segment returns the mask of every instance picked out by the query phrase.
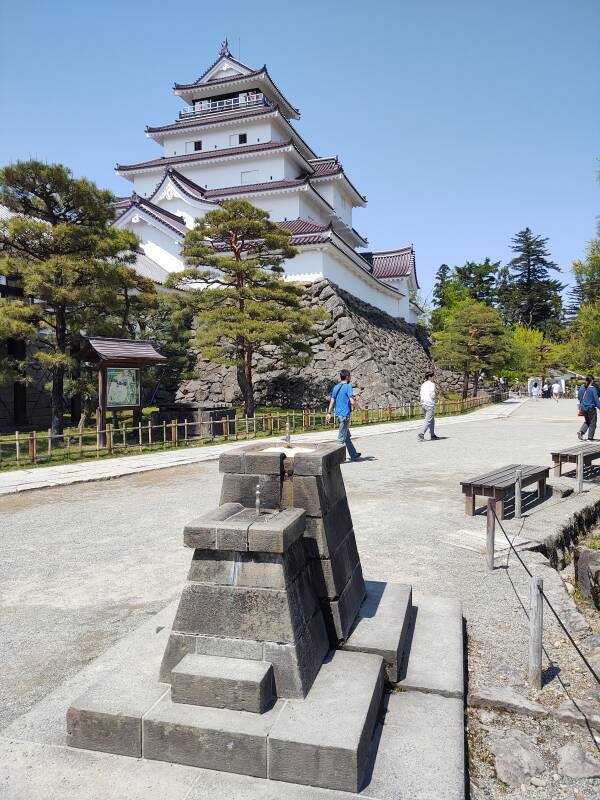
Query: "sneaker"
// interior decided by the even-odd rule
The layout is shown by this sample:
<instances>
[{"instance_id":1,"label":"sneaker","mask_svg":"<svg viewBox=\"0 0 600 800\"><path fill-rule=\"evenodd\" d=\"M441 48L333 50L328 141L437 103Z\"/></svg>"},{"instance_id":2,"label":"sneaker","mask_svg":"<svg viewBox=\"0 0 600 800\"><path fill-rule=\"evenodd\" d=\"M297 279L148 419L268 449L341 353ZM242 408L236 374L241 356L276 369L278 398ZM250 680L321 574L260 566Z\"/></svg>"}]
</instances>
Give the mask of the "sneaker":
<instances>
[{"instance_id":1,"label":"sneaker","mask_svg":"<svg viewBox=\"0 0 600 800\"><path fill-rule=\"evenodd\" d=\"M418 441L425 441L425 438L423 434L418 434Z\"/></svg>"},{"instance_id":2,"label":"sneaker","mask_svg":"<svg viewBox=\"0 0 600 800\"><path fill-rule=\"evenodd\" d=\"M355 457L351 458L350 461L356 461L360 459L361 455L361 453L359 452L357 452Z\"/></svg>"},{"instance_id":3,"label":"sneaker","mask_svg":"<svg viewBox=\"0 0 600 800\"><path fill-rule=\"evenodd\" d=\"M432 442L434 440L438 440L442 437L440 437L436 435L432 435L431 438Z\"/></svg>"},{"instance_id":4,"label":"sneaker","mask_svg":"<svg viewBox=\"0 0 600 800\"><path fill-rule=\"evenodd\" d=\"M578 431L577 434L579 440L582 441L583 441L583 437L584 438L582 433Z\"/></svg>"}]
</instances>

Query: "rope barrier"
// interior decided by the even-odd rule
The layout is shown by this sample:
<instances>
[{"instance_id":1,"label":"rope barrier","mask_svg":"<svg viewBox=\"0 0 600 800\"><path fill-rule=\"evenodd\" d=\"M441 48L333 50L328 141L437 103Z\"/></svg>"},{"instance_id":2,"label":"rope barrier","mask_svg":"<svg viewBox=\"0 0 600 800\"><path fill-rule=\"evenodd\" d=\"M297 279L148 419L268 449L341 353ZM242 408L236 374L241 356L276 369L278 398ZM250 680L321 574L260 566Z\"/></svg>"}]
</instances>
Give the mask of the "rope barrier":
<instances>
[{"instance_id":1,"label":"rope barrier","mask_svg":"<svg viewBox=\"0 0 600 800\"><path fill-rule=\"evenodd\" d=\"M600 677L589 662L575 641L555 610L542 588L541 593L547 605L570 642L595 680L600 686ZM534 577L532 573L513 545L494 509L493 510L494 517L506 539L509 545L509 553L507 556L507 566L508 564L508 556L511 550L514 553L520 563L527 573L529 577Z\"/></svg>"}]
</instances>

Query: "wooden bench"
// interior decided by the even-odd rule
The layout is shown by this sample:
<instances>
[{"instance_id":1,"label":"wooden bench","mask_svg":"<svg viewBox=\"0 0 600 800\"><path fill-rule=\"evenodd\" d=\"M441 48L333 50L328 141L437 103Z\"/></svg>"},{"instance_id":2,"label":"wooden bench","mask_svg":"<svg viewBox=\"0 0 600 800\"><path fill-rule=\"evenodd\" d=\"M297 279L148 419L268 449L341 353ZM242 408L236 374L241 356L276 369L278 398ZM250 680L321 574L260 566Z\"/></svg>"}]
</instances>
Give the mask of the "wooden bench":
<instances>
[{"instance_id":1,"label":"wooden bench","mask_svg":"<svg viewBox=\"0 0 600 800\"><path fill-rule=\"evenodd\" d=\"M516 480L516 471L521 469L521 483L522 487L538 482L538 495L540 500L544 498L546 493L546 481L549 476L550 467L520 464L511 464L494 471L461 481L462 491L465 496L465 513L471 516L475 514L476 496L493 497L497 502L497 514L500 519L504 519L504 502L507 497L514 495Z\"/></svg>"},{"instance_id":2,"label":"wooden bench","mask_svg":"<svg viewBox=\"0 0 600 800\"><path fill-rule=\"evenodd\" d=\"M600 442L589 442L554 451L551 453L554 471L554 475L560 477L562 473L562 465L565 463L577 463L578 456L583 453L583 459L584 467L589 466L592 462L600 457Z\"/></svg>"}]
</instances>

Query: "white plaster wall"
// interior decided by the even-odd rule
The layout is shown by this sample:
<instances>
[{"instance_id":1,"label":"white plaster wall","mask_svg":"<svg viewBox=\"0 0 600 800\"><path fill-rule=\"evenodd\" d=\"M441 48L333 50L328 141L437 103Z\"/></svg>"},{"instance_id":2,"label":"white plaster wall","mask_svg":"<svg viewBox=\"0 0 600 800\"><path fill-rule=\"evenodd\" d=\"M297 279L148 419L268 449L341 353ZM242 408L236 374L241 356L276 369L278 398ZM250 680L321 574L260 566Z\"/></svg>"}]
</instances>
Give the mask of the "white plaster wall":
<instances>
[{"instance_id":1,"label":"white plaster wall","mask_svg":"<svg viewBox=\"0 0 600 800\"><path fill-rule=\"evenodd\" d=\"M315 188L322 197L334 208L337 215L347 224L352 228L352 205L345 191L343 191L341 182L337 181L329 182L315 182Z\"/></svg>"},{"instance_id":2,"label":"white plaster wall","mask_svg":"<svg viewBox=\"0 0 600 800\"><path fill-rule=\"evenodd\" d=\"M285 275L286 279L307 282L314 282L324 278L324 252L316 248L309 250L301 250L294 258L284 262Z\"/></svg>"},{"instance_id":3,"label":"white plaster wall","mask_svg":"<svg viewBox=\"0 0 600 800\"><path fill-rule=\"evenodd\" d=\"M279 154L251 157L216 163L204 162L181 164L174 164L175 168L187 177L204 188L222 188L242 184L241 172L250 171L257 172L247 181L252 183L275 181L290 178L296 178L299 172L297 164L286 154ZM163 167L157 167L156 171L131 175L135 191L141 196L150 196L163 176Z\"/></svg>"},{"instance_id":4,"label":"white plaster wall","mask_svg":"<svg viewBox=\"0 0 600 800\"><path fill-rule=\"evenodd\" d=\"M281 132L269 120L265 121L258 120L254 122L240 122L239 124L208 130L199 129L171 136L163 140L164 156L178 155L187 153L185 146L186 142L202 141L202 152L238 146L237 141L233 144L230 143L230 136L236 136L243 133L247 133L247 144L253 144L274 141L282 141Z\"/></svg>"},{"instance_id":5,"label":"white plaster wall","mask_svg":"<svg viewBox=\"0 0 600 800\"><path fill-rule=\"evenodd\" d=\"M365 301L385 311L392 316L408 318L408 298L388 292L374 279L366 273L362 274L354 271L360 269L348 263L350 259L345 259L343 255L330 249L324 254L323 265L324 276L344 290Z\"/></svg>"},{"instance_id":6,"label":"white plaster wall","mask_svg":"<svg viewBox=\"0 0 600 800\"><path fill-rule=\"evenodd\" d=\"M271 219L275 221L291 220L299 217L300 213L299 209L300 205L298 192L277 195L257 196L248 196L248 201L259 208L269 212Z\"/></svg>"},{"instance_id":7,"label":"white plaster wall","mask_svg":"<svg viewBox=\"0 0 600 800\"><path fill-rule=\"evenodd\" d=\"M304 192L300 193L299 202L299 216L306 219L310 219L320 224L328 225L329 223L330 217L324 210L322 205L315 201L314 196L309 190Z\"/></svg>"},{"instance_id":8,"label":"white plaster wall","mask_svg":"<svg viewBox=\"0 0 600 800\"><path fill-rule=\"evenodd\" d=\"M183 268L183 263L181 257L181 243L179 239L175 238L175 234L171 237L148 223L142 221L138 223L129 223L126 227L139 237L143 251L167 271L176 271Z\"/></svg>"}]
</instances>

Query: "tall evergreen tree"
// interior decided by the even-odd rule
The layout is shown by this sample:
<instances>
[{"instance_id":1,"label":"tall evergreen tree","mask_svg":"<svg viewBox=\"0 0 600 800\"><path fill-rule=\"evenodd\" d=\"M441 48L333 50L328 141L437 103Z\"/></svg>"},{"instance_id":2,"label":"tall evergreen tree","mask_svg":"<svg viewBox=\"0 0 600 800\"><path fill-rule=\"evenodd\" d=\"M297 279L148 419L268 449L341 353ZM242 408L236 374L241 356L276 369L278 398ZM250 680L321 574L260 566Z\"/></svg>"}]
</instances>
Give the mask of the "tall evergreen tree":
<instances>
[{"instance_id":1,"label":"tall evergreen tree","mask_svg":"<svg viewBox=\"0 0 600 800\"><path fill-rule=\"evenodd\" d=\"M559 326L562 313L562 299L561 295L564 285L559 281L550 277L550 271L561 271L556 263L550 260L550 256L547 246L548 239L534 235L530 228L525 228L513 236L511 248L516 255L509 263L510 281L502 280L499 290L499 301L509 323L539 328L547 333L554 333Z\"/></svg>"},{"instance_id":2,"label":"tall evergreen tree","mask_svg":"<svg viewBox=\"0 0 600 800\"><path fill-rule=\"evenodd\" d=\"M450 278L451 271L449 266L444 263L438 269L436 273L432 297L434 308L441 308L444 304L444 292Z\"/></svg>"},{"instance_id":3,"label":"tall evergreen tree","mask_svg":"<svg viewBox=\"0 0 600 800\"><path fill-rule=\"evenodd\" d=\"M442 330L434 333L434 343L433 354L436 361L440 366L462 371L463 377L463 398L467 397L470 374L473 374L474 393L476 393L478 379L482 370L494 370L502 367L508 355L510 347L508 334L498 311L483 303L471 299L467 299L459 303L449 311Z\"/></svg>"},{"instance_id":4,"label":"tall evergreen tree","mask_svg":"<svg viewBox=\"0 0 600 800\"><path fill-rule=\"evenodd\" d=\"M268 213L242 200L226 200L219 210L208 212L186 236L183 252L189 267L182 273L172 274L170 283L174 286L188 285L187 297L195 306L195 334L192 344L208 361L235 366L238 384L244 400L246 416L254 416L253 358L268 346L276 345L284 363L302 363L309 359L312 352L308 341L314 332L313 323L319 315L301 305L302 287L283 279L283 261L298 252L290 245L290 233L270 220Z\"/></svg>"},{"instance_id":5,"label":"tall evergreen tree","mask_svg":"<svg viewBox=\"0 0 600 800\"><path fill-rule=\"evenodd\" d=\"M497 299L497 289L496 285L498 272L500 267L500 262L491 262L490 258L486 258L483 262L468 261L461 267L455 267L454 273L460 282L468 289L471 296L476 300L490 305L494 305Z\"/></svg>"},{"instance_id":6,"label":"tall evergreen tree","mask_svg":"<svg viewBox=\"0 0 600 800\"><path fill-rule=\"evenodd\" d=\"M0 301L0 330L8 331L11 338L29 343L31 357L44 369L50 371L52 387L52 431L57 436L63 431L65 377L69 368L76 366L73 352L78 346L81 330L95 331L109 320L126 331L131 321L131 308L140 303L140 296L156 294L152 282L138 275L132 267L138 242L136 235L110 226L114 213L111 204L113 196L85 179L76 179L67 167L30 161L15 163L0 170L0 202L18 215L0 222L0 259L3 271L21 283L26 300L9 298ZM13 360L7 367L11 372L20 371L22 379L26 365Z\"/></svg>"},{"instance_id":7,"label":"tall evergreen tree","mask_svg":"<svg viewBox=\"0 0 600 800\"><path fill-rule=\"evenodd\" d=\"M586 257L584 261L576 261L571 265L575 282L569 293L569 304L566 310L570 318L574 317L581 306L594 303L600 299L600 239L594 239L589 244L586 250Z\"/></svg>"}]
</instances>

